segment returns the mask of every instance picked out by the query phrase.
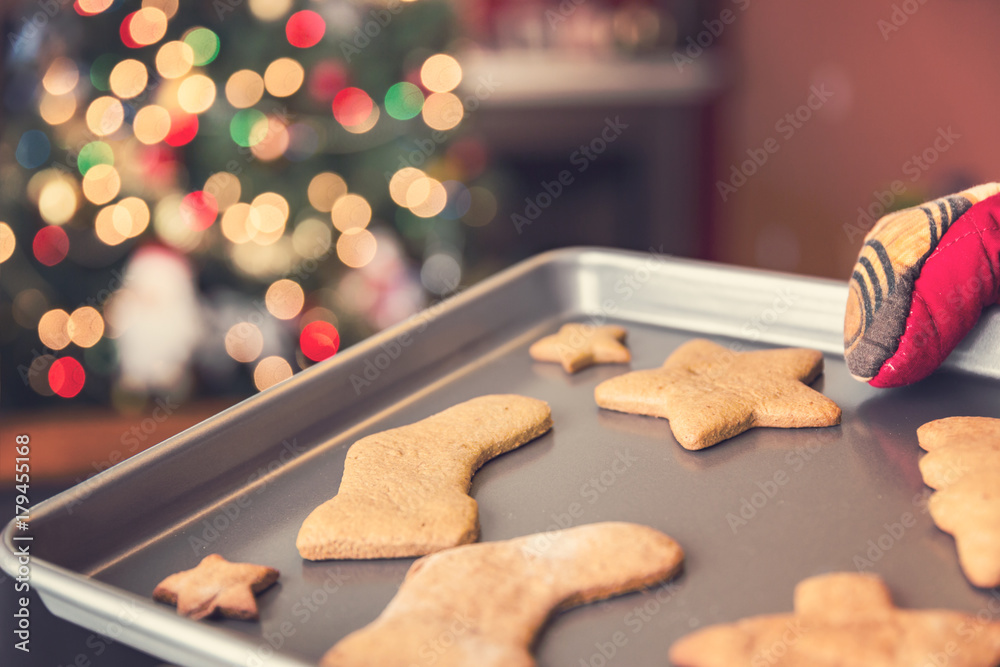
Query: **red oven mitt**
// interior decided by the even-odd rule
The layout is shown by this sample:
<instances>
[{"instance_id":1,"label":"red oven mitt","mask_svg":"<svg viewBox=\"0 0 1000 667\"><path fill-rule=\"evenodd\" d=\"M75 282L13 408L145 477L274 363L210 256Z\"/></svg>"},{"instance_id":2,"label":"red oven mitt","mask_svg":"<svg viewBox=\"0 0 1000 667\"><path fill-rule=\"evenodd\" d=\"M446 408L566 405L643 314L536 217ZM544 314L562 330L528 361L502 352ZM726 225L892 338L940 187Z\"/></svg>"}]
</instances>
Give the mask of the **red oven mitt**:
<instances>
[{"instance_id":1,"label":"red oven mitt","mask_svg":"<svg viewBox=\"0 0 1000 667\"><path fill-rule=\"evenodd\" d=\"M977 322L984 308L1000 300L1000 183L988 183L916 207L888 214L879 220L866 237L851 278L844 328L845 359L853 377L877 387L896 387L916 382L933 372Z\"/></svg>"}]
</instances>

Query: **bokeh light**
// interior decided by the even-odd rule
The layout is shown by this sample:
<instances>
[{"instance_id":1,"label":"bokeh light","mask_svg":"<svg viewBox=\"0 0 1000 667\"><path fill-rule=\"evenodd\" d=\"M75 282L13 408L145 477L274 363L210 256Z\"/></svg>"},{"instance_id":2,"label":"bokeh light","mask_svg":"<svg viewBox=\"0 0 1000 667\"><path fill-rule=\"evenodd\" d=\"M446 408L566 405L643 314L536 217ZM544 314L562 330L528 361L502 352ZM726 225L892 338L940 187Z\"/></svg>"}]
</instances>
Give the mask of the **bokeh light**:
<instances>
[{"instance_id":1,"label":"bokeh light","mask_svg":"<svg viewBox=\"0 0 1000 667\"><path fill-rule=\"evenodd\" d=\"M242 188L239 178L235 175L229 172L217 172L208 178L203 189L208 193L215 197L220 211L224 211L239 201L242 193Z\"/></svg>"},{"instance_id":2,"label":"bokeh light","mask_svg":"<svg viewBox=\"0 0 1000 667\"><path fill-rule=\"evenodd\" d=\"M72 398L79 394L85 384L86 374L81 364L75 359L70 356L54 360L49 368L48 375L49 385L54 393L64 398Z\"/></svg>"},{"instance_id":3,"label":"bokeh light","mask_svg":"<svg viewBox=\"0 0 1000 667\"><path fill-rule=\"evenodd\" d=\"M249 0L249 7L251 12L257 19L266 22L276 21L286 15L292 9L293 0Z\"/></svg>"},{"instance_id":4,"label":"bokeh light","mask_svg":"<svg viewBox=\"0 0 1000 667\"><path fill-rule=\"evenodd\" d=\"M42 165L48 160L51 150L51 144L46 134L38 130L28 130L22 134L15 151L15 158L20 165L26 169L34 169Z\"/></svg>"},{"instance_id":5,"label":"bokeh light","mask_svg":"<svg viewBox=\"0 0 1000 667\"><path fill-rule=\"evenodd\" d=\"M301 312L305 299L304 291L300 285L291 279L282 279L270 284L265 296L265 304L268 311L275 317L282 320L290 320Z\"/></svg>"},{"instance_id":6,"label":"bokeh light","mask_svg":"<svg viewBox=\"0 0 1000 667\"><path fill-rule=\"evenodd\" d=\"M376 124L380 115L380 111L378 106L373 104L371 111L366 119L357 124L344 126L347 131L356 134L362 134L372 129Z\"/></svg>"},{"instance_id":7,"label":"bokeh light","mask_svg":"<svg viewBox=\"0 0 1000 667\"><path fill-rule=\"evenodd\" d=\"M344 126L352 126L357 125L367 120L371 113L374 105L369 95L359 88L349 87L340 91L334 98L332 105L333 114L336 120Z\"/></svg>"},{"instance_id":8,"label":"bokeh light","mask_svg":"<svg viewBox=\"0 0 1000 667\"><path fill-rule=\"evenodd\" d=\"M111 246L119 245L128 238L116 228L114 221L114 215L117 205L106 206L99 210L95 218L94 228L95 234L100 241L105 244Z\"/></svg>"},{"instance_id":9,"label":"bokeh light","mask_svg":"<svg viewBox=\"0 0 1000 667\"><path fill-rule=\"evenodd\" d=\"M95 135L101 137L112 134L120 128L124 120L124 108L118 99L108 96L102 96L91 102L86 113L86 123L89 130Z\"/></svg>"},{"instance_id":10,"label":"bokeh light","mask_svg":"<svg viewBox=\"0 0 1000 667\"><path fill-rule=\"evenodd\" d=\"M421 112L424 122L433 129L443 131L452 129L460 123L464 114L464 110L461 100L453 94L447 93L432 93L425 101Z\"/></svg>"},{"instance_id":11,"label":"bokeh light","mask_svg":"<svg viewBox=\"0 0 1000 667\"><path fill-rule=\"evenodd\" d=\"M153 212L153 224L156 235L164 243L182 252L190 252L199 246L204 238L205 231L186 223L181 213L183 198L176 193L163 197L156 205Z\"/></svg>"},{"instance_id":12,"label":"bokeh light","mask_svg":"<svg viewBox=\"0 0 1000 667\"><path fill-rule=\"evenodd\" d=\"M254 156L263 161L275 160L284 154L290 145L290 137L287 126L284 120L275 116L269 116L264 120L258 121L251 132L256 135L262 127L263 131L262 138L251 146L251 150Z\"/></svg>"},{"instance_id":13,"label":"bokeh light","mask_svg":"<svg viewBox=\"0 0 1000 667\"><path fill-rule=\"evenodd\" d=\"M140 198L132 196L124 198L112 208L112 224L115 230L126 238L133 238L145 231L149 224L151 215L148 206L145 201Z\"/></svg>"},{"instance_id":14,"label":"bokeh light","mask_svg":"<svg viewBox=\"0 0 1000 667\"><path fill-rule=\"evenodd\" d=\"M430 218L440 213L447 203L447 192L442 183L435 179L429 177L416 181L409 189L407 195L410 210L419 217Z\"/></svg>"},{"instance_id":15,"label":"bokeh light","mask_svg":"<svg viewBox=\"0 0 1000 667\"><path fill-rule=\"evenodd\" d=\"M325 20L317 13L310 10L302 10L291 15L286 24L286 36L290 44L299 48L306 48L314 46L322 39L326 29Z\"/></svg>"},{"instance_id":16,"label":"bokeh light","mask_svg":"<svg viewBox=\"0 0 1000 667\"><path fill-rule=\"evenodd\" d=\"M449 92L458 86L462 78L462 68L456 59L446 54L436 54L427 59L422 66L420 72L420 80L424 87L432 92L441 93Z\"/></svg>"},{"instance_id":17,"label":"bokeh light","mask_svg":"<svg viewBox=\"0 0 1000 667\"><path fill-rule=\"evenodd\" d=\"M119 173L112 165L104 164L97 164L89 169L82 180L82 191L87 200L95 204L100 205L107 203L116 197L121 187L121 179Z\"/></svg>"},{"instance_id":18,"label":"bokeh light","mask_svg":"<svg viewBox=\"0 0 1000 667\"><path fill-rule=\"evenodd\" d=\"M312 178L308 187L307 194L310 204L317 210L323 212L330 212L336 200L346 194L348 190L346 182L337 174L330 172L321 172Z\"/></svg>"},{"instance_id":19,"label":"bokeh light","mask_svg":"<svg viewBox=\"0 0 1000 667\"><path fill-rule=\"evenodd\" d=\"M347 194L337 199L331 210L331 217L334 227L343 232L352 229L365 229L372 218L372 210L368 202L358 194Z\"/></svg>"},{"instance_id":20,"label":"bokeh light","mask_svg":"<svg viewBox=\"0 0 1000 667\"><path fill-rule=\"evenodd\" d=\"M16 246L16 238L11 227L5 222L0 222L0 264L9 259L12 255Z\"/></svg>"},{"instance_id":21,"label":"bokeh light","mask_svg":"<svg viewBox=\"0 0 1000 667\"><path fill-rule=\"evenodd\" d=\"M28 383L35 392L42 396L50 397L54 395L54 393L49 385L48 374L52 364L56 359L55 355L48 354L44 354L34 358L29 366L28 373Z\"/></svg>"},{"instance_id":22,"label":"bokeh light","mask_svg":"<svg viewBox=\"0 0 1000 667\"><path fill-rule=\"evenodd\" d=\"M82 11L89 15L93 15L101 13L109 8L113 4L113 0L77 0L77 3Z\"/></svg>"},{"instance_id":23,"label":"bokeh light","mask_svg":"<svg viewBox=\"0 0 1000 667\"><path fill-rule=\"evenodd\" d=\"M105 92L110 90L109 81L110 73L119 60L113 54L105 53L94 59L90 66L90 77L91 83L95 89Z\"/></svg>"},{"instance_id":24,"label":"bokeh light","mask_svg":"<svg viewBox=\"0 0 1000 667\"><path fill-rule=\"evenodd\" d=\"M249 322L241 322L232 326L227 332L224 340L225 348L230 357L241 363L250 363L257 359L263 351L264 341L262 333L257 326Z\"/></svg>"},{"instance_id":25,"label":"bokeh light","mask_svg":"<svg viewBox=\"0 0 1000 667\"><path fill-rule=\"evenodd\" d=\"M75 114L77 107L77 101L75 95L71 93L60 95L54 95L46 92L42 94L39 104L39 114L45 122L51 125L59 125L64 123L71 119Z\"/></svg>"},{"instance_id":26,"label":"bokeh light","mask_svg":"<svg viewBox=\"0 0 1000 667\"><path fill-rule=\"evenodd\" d=\"M205 230L214 223L218 214L218 205L214 196L204 191L196 191L188 194L183 198L180 207L180 215L185 224L191 228L198 230Z\"/></svg>"},{"instance_id":27,"label":"bokeh light","mask_svg":"<svg viewBox=\"0 0 1000 667\"><path fill-rule=\"evenodd\" d=\"M298 91L305 79L305 71L302 65L294 59L285 57L275 60L266 69L264 75L264 83L268 93L275 97L287 97Z\"/></svg>"},{"instance_id":28,"label":"bokeh light","mask_svg":"<svg viewBox=\"0 0 1000 667\"><path fill-rule=\"evenodd\" d=\"M318 103L330 103L337 93L347 85L347 73L344 67L340 62L333 60L325 60L317 63L311 67L308 77L308 88L310 96Z\"/></svg>"},{"instance_id":29,"label":"bokeh light","mask_svg":"<svg viewBox=\"0 0 1000 667\"><path fill-rule=\"evenodd\" d=\"M198 27L187 31L183 37L182 41L190 46L193 52L193 65L201 67L213 62L218 55L220 47L220 41L218 35L210 29L203 27Z\"/></svg>"},{"instance_id":30,"label":"bokeh light","mask_svg":"<svg viewBox=\"0 0 1000 667\"><path fill-rule=\"evenodd\" d=\"M185 145L193 140L198 133L199 125L198 116L178 110L170 113L170 130L164 140L165 143L174 147L179 147Z\"/></svg>"},{"instance_id":31,"label":"bokeh light","mask_svg":"<svg viewBox=\"0 0 1000 667\"><path fill-rule=\"evenodd\" d=\"M303 353L306 357L313 361L319 362L335 355L339 349L340 343L340 335L335 326L329 322L319 320L311 322L304 327L300 333L299 343Z\"/></svg>"},{"instance_id":32,"label":"bokeh light","mask_svg":"<svg viewBox=\"0 0 1000 667\"><path fill-rule=\"evenodd\" d=\"M315 218L307 218L298 223L292 234L292 242L294 250L302 257L308 259L315 259L325 256L332 246L332 230L331 225Z\"/></svg>"},{"instance_id":33,"label":"bokeh light","mask_svg":"<svg viewBox=\"0 0 1000 667\"><path fill-rule=\"evenodd\" d=\"M251 209L247 221L247 234L254 243L261 246L270 246L279 240L284 233L289 213L289 206L287 200L279 194L272 192L266 192L255 197L251 203Z\"/></svg>"},{"instance_id":34,"label":"bokeh light","mask_svg":"<svg viewBox=\"0 0 1000 667\"><path fill-rule=\"evenodd\" d=\"M40 342L46 347L53 350L62 350L70 344L71 340L69 325L70 316L65 310L55 309L47 312L41 317L38 323L38 333Z\"/></svg>"},{"instance_id":35,"label":"bokeh light","mask_svg":"<svg viewBox=\"0 0 1000 667\"><path fill-rule=\"evenodd\" d=\"M408 82L401 82L395 84L388 89L385 96L385 107L388 114L398 120L408 120L420 114L424 101L423 93L418 86Z\"/></svg>"},{"instance_id":36,"label":"bokeh light","mask_svg":"<svg viewBox=\"0 0 1000 667\"><path fill-rule=\"evenodd\" d=\"M176 14L179 4L179 0L142 0L142 8L151 7L156 8L162 11L168 20Z\"/></svg>"},{"instance_id":37,"label":"bokeh light","mask_svg":"<svg viewBox=\"0 0 1000 667\"><path fill-rule=\"evenodd\" d=\"M80 74L77 66L72 59L61 56L54 59L50 64L42 80L42 84L45 91L52 95L64 95L74 90L78 83Z\"/></svg>"},{"instance_id":38,"label":"bokeh light","mask_svg":"<svg viewBox=\"0 0 1000 667\"><path fill-rule=\"evenodd\" d=\"M248 227L251 210L250 204L242 202L238 202L225 210L220 224L222 233L225 238L235 244L242 244L250 241L250 237Z\"/></svg>"},{"instance_id":39,"label":"bokeh light","mask_svg":"<svg viewBox=\"0 0 1000 667\"><path fill-rule=\"evenodd\" d=\"M214 102L216 95L216 87L214 81L206 75L198 74L193 74L183 80L178 89L178 104L183 111L192 114L200 114L207 110Z\"/></svg>"},{"instance_id":40,"label":"bokeh light","mask_svg":"<svg viewBox=\"0 0 1000 667\"><path fill-rule=\"evenodd\" d=\"M155 43L162 39L166 32L168 19L166 15L161 9L147 5L132 14L128 29L130 38L140 46L147 46Z\"/></svg>"},{"instance_id":41,"label":"bokeh light","mask_svg":"<svg viewBox=\"0 0 1000 667\"><path fill-rule=\"evenodd\" d=\"M264 79L254 71L247 69L243 69L232 74L226 83L225 92L226 98L231 105L238 109L244 109L252 106L262 99L265 88Z\"/></svg>"},{"instance_id":42,"label":"bokeh light","mask_svg":"<svg viewBox=\"0 0 1000 667\"><path fill-rule=\"evenodd\" d=\"M70 338L73 343L82 348L89 348L95 345L102 338L104 331L104 322L102 316L94 307L84 306L77 309L70 315L66 326Z\"/></svg>"},{"instance_id":43,"label":"bokeh light","mask_svg":"<svg viewBox=\"0 0 1000 667\"><path fill-rule=\"evenodd\" d=\"M72 180L65 177L49 178L42 187L38 201L39 212L44 221L52 225L62 225L69 221L75 213L79 204L77 191Z\"/></svg>"},{"instance_id":44,"label":"bokeh light","mask_svg":"<svg viewBox=\"0 0 1000 667\"><path fill-rule=\"evenodd\" d=\"M393 201L399 206L408 207L410 203L407 197L410 187L418 181L427 178L426 174L422 171L413 167L404 167L396 172L390 179L389 186L390 195Z\"/></svg>"},{"instance_id":45,"label":"bokeh light","mask_svg":"<svg viewBox=\"0 0 1000 667\"><path fill-rule=\"evenodd\" d=\"M94 141L83 146L80 150L77 156L77 166L80 174L85 176L88 171L93 167L100 164L114 165L114 152L110 145L102 141Z\"/></svg>"},{"instance_id":46,"label":"bokeh light","mask_svg":"<svg viewBox=\"0 0 1000 667\"><path fill-rule=\"evenodd\" d=\"M191 69L194 63L194 51L190 45L182 41L172 41L166 43L159 48L155 60L157 72L166 79L174 79L186 75Z\"/></svg>"},{"instance_id":47,"label":"bokeh light","mask_svg":"<svg viewBox=\"0 0 1000 667\"><path fill-rule=\"evenodd\" d=\"M148 73L145 65L134 59L124 59L113 68L109 78L109 83L112 93L123 99L130 99L142 93L148 82Z\"/></svg>"},{"instance_id":48,"label":"bokeh light","mask_svg":"<svg viewBox=\"0 0 1000 667\"><path fill-rule=\"evenodd\" d=\"M270 356L261 360L256 367L254 371L254 383L258 390L262 391L292 376L293 373L290 364L283 358L276 356Z\"/></svg>"},{"instance_id":49,"label":"bokeh light","mask_svg":"<svg viewBox=\"0 0 1000 667\"><path fill-rule=\"evenodd\" d=\"M346 231L338 238L336 246L338 258L347 266L351 268L360 268L365 266L374 258L377 248L377 242L375 237L369 230L362 228L354 228Z\"/></svg>"},{"instance_id":50,"label":"bokeh light","mask_svg":"<svg viewBox=\"0 0 1000 667\"><path fill-rule=\"evenodd\" d=\"M146 145L152 145L164 141L171 131L171 115L163 106L152 104L144 107L137 112L133 122L133 131L137 140Z\"/></svg>"},{"instance_id":51,"label":"bokeh light","mask_svg":"<svg viewBox=\"0 0 1000 667\"><path fill-rule=\"evenodd\" d=\"M230 136L237 145L245 148L252 147L264 139L268 130L267 118L264 113L256 109L245 109L235 113L230 121Z\"/></svg>"}]
</instances>

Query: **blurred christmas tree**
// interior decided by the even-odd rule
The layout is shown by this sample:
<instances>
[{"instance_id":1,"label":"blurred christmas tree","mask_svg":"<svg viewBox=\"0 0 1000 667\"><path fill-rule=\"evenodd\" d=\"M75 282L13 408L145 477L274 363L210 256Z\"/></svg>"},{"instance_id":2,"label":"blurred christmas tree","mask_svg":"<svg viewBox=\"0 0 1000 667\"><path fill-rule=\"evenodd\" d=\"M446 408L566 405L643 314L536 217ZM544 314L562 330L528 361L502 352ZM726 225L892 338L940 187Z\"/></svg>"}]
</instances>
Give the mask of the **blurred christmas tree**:
<instances>
[{"instance_id":1,"label":"blurred christmas tree","mask_svg":"<svg viewBox=\"0 0 1000 667\"><path fill-rule=\"evenodd\" d=\"M162 392L181 398L207 393L245 393L265 388L366 335L412 314L430 298L455 290L461 279L464 229L488 223L496 213L496 199L476 182L485 167L485 153L475 138L460 136L467 105L455 92L463 76L458 62L445 52L454 47L455 25L451 4L434 0L374 2L282 0L54 0L26 4L9 19L4 100L6 121L0 157L0 325L4 406L76 397L123 407Z\"/></svg>"}]
</instances>

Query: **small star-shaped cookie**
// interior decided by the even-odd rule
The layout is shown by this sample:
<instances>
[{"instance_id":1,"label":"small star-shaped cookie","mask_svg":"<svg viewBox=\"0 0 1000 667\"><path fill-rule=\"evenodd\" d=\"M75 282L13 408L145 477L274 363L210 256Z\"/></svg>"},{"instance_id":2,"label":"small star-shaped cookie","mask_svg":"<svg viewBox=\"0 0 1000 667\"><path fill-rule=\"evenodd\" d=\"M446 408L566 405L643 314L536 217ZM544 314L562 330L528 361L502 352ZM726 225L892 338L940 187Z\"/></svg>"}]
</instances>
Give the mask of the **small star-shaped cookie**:
<instances>
[{"instance_id":1,"label":"small star-shaped cookie","mask_svg":"<svg viewBox=\"0 0 1000 667\"><path fill-rule=\"evenodd\" d=\"M177 606L179 614L198 620L218 613L225 617L244 620L254 620L258 618L258 610L254 595L274 584L280 575L277 569L248 563L231 563L218 554L209 554L195 568L170 575L157 585L153 593L154 599Z\"/></svg>"},{"instance_id":2,"label":"small star-shaped cookie","mask_svg":"<svg viewBox=\"0 0 1000 667\"><path fill-rule=\"evenodd\" d=\"M979 620L976 615L947 610L909 610L894 607L884 583L876 575L853 573L832 573L803 580L796 587L794 597L795 614L772 614L744 619L734 623L707 627L683 637L671 646L668 659L677 667L728 667L766 665L773 667L854 667L859 665L885 667L912 667L918 665L947 665L951 667L992 667L1000 662L1000 622Z\"/></svg>"},{"instance_id":3,"label":"small star-shaped cookie","mask_svg":"<svg viewBox=\"0 0 1000 667\"><path fill-rule=\"evenodd\" d=\"M924 482L938 491L929 498L927 506L936 525L955 537L960 563L967 578L976 586L987 588L1000 587L1000 419L981 417L952 417L929 422L917 430L919 445L928 452L919 463Z\"/></svg>"},{"instance_id":4,"label":"small star-shaped cookie","mask_svg":"<svg viewBox=\"0 0 1000 667\"><path fill-rule=\"evenodd\" d=\"M560 362L567 373L574 373L594 364L607 363L627 363L631 358L630 352L622 343L627 333L623 327L612 325L594 327L587 324L572 323L563 325L557 333L543 338L531 345L529 352L530 356L537 361Z\"/></svg>"},{"instance_id":5,"label":"small star-shaped cookie","mask_svg":"<svg viewBox=\"0 0 1000 667\"><path fill-rule=\"evenodd\" d=\"M823 370L823 357L820 351L798 348L788 348L738 353L704 339L695 339L679 347L659 369L635 371L602 382L595 389L595 400L601 408L636 414L666 418L677 441L688 450L703 449L755 427L812 427L840 424L841 410L833 401L804 384L812 382Z\"/></svg>"}]
</instances>

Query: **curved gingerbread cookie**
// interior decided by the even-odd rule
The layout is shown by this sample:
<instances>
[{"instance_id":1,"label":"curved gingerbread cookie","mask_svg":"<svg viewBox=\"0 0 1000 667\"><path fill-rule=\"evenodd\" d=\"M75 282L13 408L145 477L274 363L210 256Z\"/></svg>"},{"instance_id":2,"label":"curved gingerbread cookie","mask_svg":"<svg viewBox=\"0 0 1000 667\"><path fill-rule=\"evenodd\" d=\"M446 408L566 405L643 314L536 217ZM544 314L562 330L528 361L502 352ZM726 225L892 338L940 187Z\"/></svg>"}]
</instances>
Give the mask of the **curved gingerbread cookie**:
<instances>
[{"instance_id":1,"label":"curved gingerbread cookie","mask_svg":"<svg viewBox=\"0 0 1000 667\"><path fill-rule=\"evenodd\" d=\"M1000 419L977 417L952 417L923 424L917 431L920 446L929 452L920 460L920 469L926 484L937 490L928 500L928 509L938 527L954 536L961 566L968 579L977 586L990 588L1000 586Z\"/></svg>"},{"instance_id":2,"label":"curved gingerbread cookie","mask_svg":"<svg viewBox=\"0 0 1000 667\"><path fill-rule=\"evenodd\" d=\"M531 667L536 664L529 650L538 632L552 612L646 587L673 577L681 569L683 550L667 535L646 526L611 522L586 525L545 534L455 548L424 557L413 564L395 597L375 621L343 639L325 654L320 664L326 667L408 667L420 661L440 667Z\"/></svg>"},{"instance_id":3,"label":"curved gingerbread cookie","mask_svg":"<svg viewBox=\"0 0 1000 667\"><path fill-rule=\"evenodd\" d=\"M850 281L844 328L845 359L852 376L878 387L900 386L920 380L935 370L979 320L983 309L1000 297L1000 183L988 183L919 206L889 214L880 219L867 235Z\"/></svg>"},{"instance_id":4,"label":"curved gingerbread cookie","mask_svg":"<svg viewBox=\"0 0 1000 667\"><path fill-rule=\"evenodd\" d=\"M672 645L668 656L675 667L856 667L912 667L945 663L932 660L943 659L949 667L994 667L1000 660L1000 623L982 621L974 615L945 610L902 610L893 606L888 590L879 578L871 574L835 573L805 579L796 586L794 597L795 613L758 616L727 624L708 627L683 637Z\"/></svg>"},{"instance_id":5,"label":"curved gingerbread cookie","mask_svg":"<svg viewBox=\"0 0 1000 667\"><path fill-rule=\"evenodd\" d=\"M595 399L598 407L628 413L666 418L677 441L686 449L697 450L713 445L755 427L813 427L840 424L841 410L832 400L807 386L823 372L823 355L820 351L798 348L787 348L746 352L735 352L704 339L695 339L681 346L657 369L634 371L604 381L595 387Z\"/></svg>"},{"instance_id":6,"label":"curved gingerbread cookie","mask_svg":"<svg viewBox=\"0 0 1000 667\"><path fill-rule=\"evenodd\" d=\"M544 401L515 395L489 395L469 400L418 422L365 437L350 446L338 495L314 509L301 526L296 543L301 555L309 560L414 557L477 540L479 529L477 504L468 494L472 476L487 461L524 444L548 431L552 425L550 408Z\"/></svg>"}]
</instances>

